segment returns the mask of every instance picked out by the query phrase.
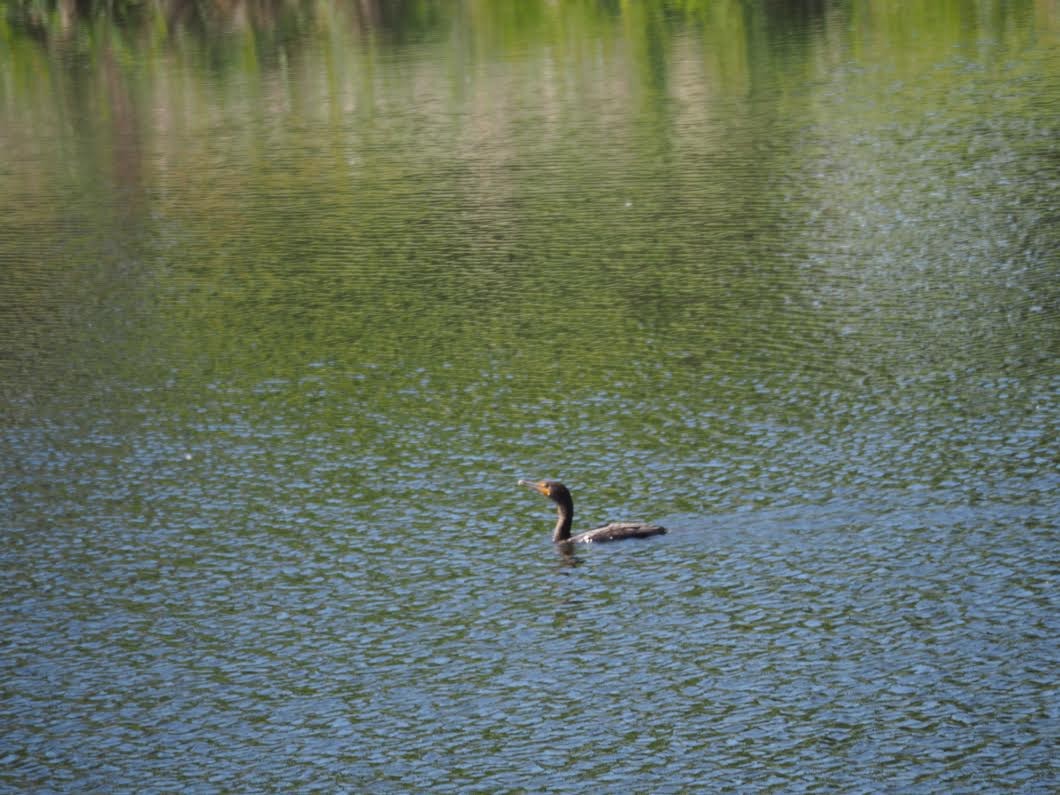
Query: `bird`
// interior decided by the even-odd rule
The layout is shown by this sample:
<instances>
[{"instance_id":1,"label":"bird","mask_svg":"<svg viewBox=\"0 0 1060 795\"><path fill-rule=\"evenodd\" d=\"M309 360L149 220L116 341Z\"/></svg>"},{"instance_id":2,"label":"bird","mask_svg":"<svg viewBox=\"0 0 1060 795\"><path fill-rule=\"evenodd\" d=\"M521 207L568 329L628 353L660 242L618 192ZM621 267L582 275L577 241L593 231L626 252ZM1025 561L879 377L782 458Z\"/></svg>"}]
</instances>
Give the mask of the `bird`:
<instances>
[{"instance_id":1,"label":"bird","mask_svg":"<svg viewBox=\"0 0 1060 795\"><path fill-rule=\"evenodd\" d=\"M569 490L563 483L552 480L532 480L520 479L518 483L533 489L555 502L558 510L557 523L553 532L552 540L557 543L588 543L648 537L667 533L666 528L651 524L624 522L615 522L571 536L571 527L574 511L572 497Z\"/></svg>"}]
</instances>

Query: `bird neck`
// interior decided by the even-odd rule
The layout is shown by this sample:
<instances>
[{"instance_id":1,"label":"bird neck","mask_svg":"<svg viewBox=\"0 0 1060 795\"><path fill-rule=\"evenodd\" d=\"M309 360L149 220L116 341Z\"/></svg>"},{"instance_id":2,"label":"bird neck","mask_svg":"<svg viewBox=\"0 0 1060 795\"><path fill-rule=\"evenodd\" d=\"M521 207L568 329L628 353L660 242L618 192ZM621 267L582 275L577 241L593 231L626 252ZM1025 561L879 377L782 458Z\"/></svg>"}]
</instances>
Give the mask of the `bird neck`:
<instances>
[{"instance_id":1,"label":"bird neck","mask_svg":"<svg viewBox=\"0 0 1060 795\"><path fill-rule=\"evenodd\" d=\"M573 506L569 501L557 502L557 523L554 530L553 537L554 542L569 540L571 536L571 528L573 516Z\"/></svg>"}]
</instances>

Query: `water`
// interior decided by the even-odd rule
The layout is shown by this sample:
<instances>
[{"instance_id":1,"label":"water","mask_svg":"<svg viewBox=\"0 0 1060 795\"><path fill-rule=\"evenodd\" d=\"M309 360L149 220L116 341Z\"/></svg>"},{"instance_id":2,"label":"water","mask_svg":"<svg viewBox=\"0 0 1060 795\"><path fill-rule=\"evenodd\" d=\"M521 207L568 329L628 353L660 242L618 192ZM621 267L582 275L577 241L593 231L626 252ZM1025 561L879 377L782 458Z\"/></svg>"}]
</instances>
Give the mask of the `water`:
<instances>
[{"instance_id":1,"label":"water","mask_svg":"<svg viewBox=\"0 0 1060 795\"><path fill-rule=\"evenodd\" d=\"M179 4L114 19L8 6L0 62L0 518L3 526L0 787L36 791L800 791L1055 791L1057 782L1058 342L1060 24L1051 3L912 5L895 14L870 3L769 9L720 2L678 13L660 6L426 5L412 9L323 3L201 18ZM551 545L552 505L515 482L520 477L561 477L575 493L577 530L620 518L661 522L669 536L561 553Z\"/></svg>"}]
</instances>

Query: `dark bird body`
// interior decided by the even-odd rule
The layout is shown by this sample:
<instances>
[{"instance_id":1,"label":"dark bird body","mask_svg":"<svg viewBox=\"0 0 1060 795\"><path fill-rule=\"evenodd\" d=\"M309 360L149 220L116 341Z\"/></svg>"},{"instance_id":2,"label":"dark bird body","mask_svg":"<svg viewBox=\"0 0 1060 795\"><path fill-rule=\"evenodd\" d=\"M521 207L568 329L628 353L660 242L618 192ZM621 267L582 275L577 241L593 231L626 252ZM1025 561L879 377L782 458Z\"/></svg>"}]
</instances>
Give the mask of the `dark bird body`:
<instances>
[{"instance_id":1,"label":"dark bird body","mask_svg":"<svg viewBox=\"0 0 1060 795\"><path fill-rule=\"evenodd\" d=\"M612 523L571 536L571 527L573 516L573 501L569 490L560 482L547 480L539 481L519 480L519 484L527 486L550 498L557 506L558 518L553 534L553 541L565 543L587 543L649 537L666 533L666 528L657 525L627 522Z\"/></svg>"}]
</instances>

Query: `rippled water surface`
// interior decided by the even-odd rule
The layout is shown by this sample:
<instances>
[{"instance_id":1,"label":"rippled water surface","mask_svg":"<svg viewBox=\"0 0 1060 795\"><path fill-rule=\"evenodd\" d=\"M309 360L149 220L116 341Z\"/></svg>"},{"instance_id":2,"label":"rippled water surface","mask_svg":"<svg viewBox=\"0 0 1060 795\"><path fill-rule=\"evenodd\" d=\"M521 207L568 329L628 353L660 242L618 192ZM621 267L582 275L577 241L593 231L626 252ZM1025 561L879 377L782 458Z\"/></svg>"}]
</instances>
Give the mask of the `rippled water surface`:
<instances>
[{"instance_id":1,"label":"rippled water surface","mask_svg":"<svg viewBox=\"0 0 1060 795\"><path fill-rule=\"evenodd\" d=\"M1055 792L1057 787L1060 546L1060 332L1060 17L1052 2L973 3L680 4L340 4L197 8L166 2L117 16L9 3L0 52L0 789L33 791L734 791ZM671 531L659 538L561 551L549 541L554 508L517 478L562 477L577 500L576 530L619 518L658 521Z\"/></svg>"}]
</instances>

